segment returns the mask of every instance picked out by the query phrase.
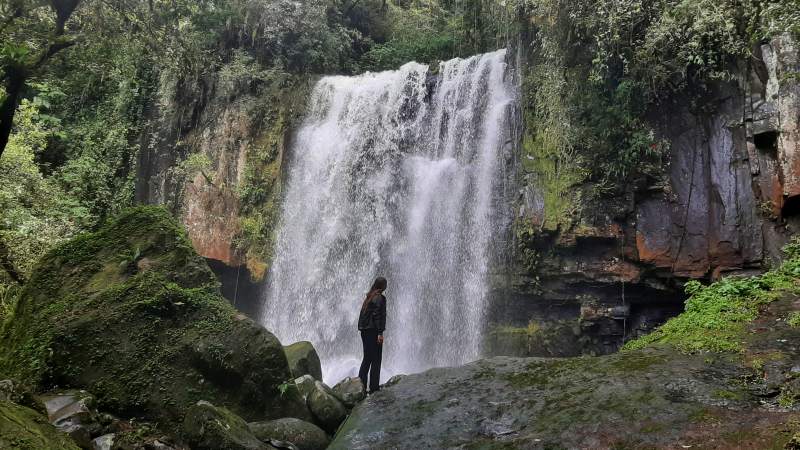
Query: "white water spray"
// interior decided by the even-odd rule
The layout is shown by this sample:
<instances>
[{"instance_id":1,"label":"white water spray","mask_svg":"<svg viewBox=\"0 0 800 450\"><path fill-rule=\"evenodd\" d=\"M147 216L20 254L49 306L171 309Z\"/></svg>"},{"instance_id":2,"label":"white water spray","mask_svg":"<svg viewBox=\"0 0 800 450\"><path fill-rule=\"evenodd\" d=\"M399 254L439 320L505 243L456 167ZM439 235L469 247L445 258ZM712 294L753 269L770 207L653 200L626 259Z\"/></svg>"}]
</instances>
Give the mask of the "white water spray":
<instances>
[{"instance_id":1,"label":"white water spray","mask_svg":"<svg viewBox=\"0 0 800 450\"><path fill-rule=\"evenodd\" d=\"M398 70L351 77L333 76L320 79L311 96L309 111L296 136L272 269L269 278L262 321L285 345L300 340L311 340L321 356L325 381L332 383L357 373L362 347L356 325L360 305L375 276L388 278L388 314L382 380L396 373L418 372L431 367L462 364L480 356L488 289L488 273L494 237L506 223L503 217L504 150L511 140L510 122L516 89L506 72L505 49L491 53L441 63L438 77L429 76L427 66L409 62Z\"/></svg>"}]
</instances>

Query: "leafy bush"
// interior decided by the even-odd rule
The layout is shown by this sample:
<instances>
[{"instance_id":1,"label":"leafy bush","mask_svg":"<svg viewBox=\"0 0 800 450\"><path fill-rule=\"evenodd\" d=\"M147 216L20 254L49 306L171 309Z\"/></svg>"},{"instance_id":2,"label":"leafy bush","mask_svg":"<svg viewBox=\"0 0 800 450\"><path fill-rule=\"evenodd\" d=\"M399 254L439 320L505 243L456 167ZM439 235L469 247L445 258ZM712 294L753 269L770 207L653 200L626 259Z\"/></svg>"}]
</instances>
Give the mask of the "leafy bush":
<instances>
[{"instance_id":1,"label":"leafy bush","mask_svg":"<svg viewBox=\"0 0 800 450\"><path fill-rule=\"evenodd\" d=\"M456 46L455 37L452 30L453 24L446 11L436 5L426 9L414 7L406 8L391 5L388 14L392 24L388 42L373 45L362 57L362 65L366 68L372 70L380 70L395 69L409 61L431 62L448 59L456 55Z\"/></svg>"},{"instance_id":2,"label":"leafy bush","mask_svg":"<svg viewBox=\"0 0 800 450\"><path fill-rule=\"evenodd\" d=\"M795 328L800 327L800 312L796 311L791 313L787 319L787 323L792 327Z\"/></svg>"},{"instance_id":3,"label":"leafy bush","mask_svg":"<svg viewBox=\"0 0 800 450\"><path fill-rule=\"evenodd\" d=\"M16 128L0 161L0 238L9 251L9 259L19 272L27 274L39 257L56 244L72 236L90 216L88 211L68 196L54 180L43 176L35 161L36 155L47 146L47 142L60 132L60 127L51 120L41 120L39 102L23 100L16 118ZM4 283L4 273L0 278L0 286Z\"/></svg>"}]
</instances>

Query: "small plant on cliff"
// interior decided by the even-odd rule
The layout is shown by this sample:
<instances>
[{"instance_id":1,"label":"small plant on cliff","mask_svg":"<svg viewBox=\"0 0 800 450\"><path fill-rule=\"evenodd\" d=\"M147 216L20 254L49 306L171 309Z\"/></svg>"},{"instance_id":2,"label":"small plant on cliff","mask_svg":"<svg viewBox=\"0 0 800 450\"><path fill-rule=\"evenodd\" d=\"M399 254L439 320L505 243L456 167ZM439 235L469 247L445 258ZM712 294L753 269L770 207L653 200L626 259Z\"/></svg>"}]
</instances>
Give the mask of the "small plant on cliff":
<instances>
[{"instance_id":1,"label":"small plant on cliff","mask_svg":"<svg viewBox=\"0 0 800 450\"><path fill-rule=\"evenodd\" d=\"M782 265L759 276L744 278L725 278L705 287L695 279L686 283L685 288L688 298L685 311L677 317L671 319L651 334L627 343L623 349L629 350L641 348L655 344L664 344L671 345L685 352L711 351L718 352L733 352L741 350L741 337L746 323L755 319L758 315L761 306L774 300L784 291L798 292L797 282L800 277L800 255L797 250L799 241L796 239L783 249L788 258Z\"/></svg>"},{"instance_id":2,"label":"small plant on cliff","mask_svg":"<svg viewBox=\"0 0 800 450\"><path fill-rule=\"evenodd\" d=\"M293 384L292 380L287 380L289 381L285 381L278 385L278 390L282 398L289 390Z\"/></svg>"},{"instance_id":3,"label":"small plant on cliff","mask_svg":"<svg viewBox=\"0 0 800 450\"><path fill-rule=\"evenodd\" d=\"M791 313L787 319L787 323L792 327L795 328L800 327L800 311L796 311Z\"/></svg>"},{"instance_id":4,"label":"small plant on cliff","mask_svg":"<svg viewBox=\"0 0 800 450\"><path fill-rule=\"evenodd\" d=\"M122 260L119 266L129 273L134 273L137 263L141 257L141 249L138 244L134 249L122 253Z\"/></svg>"},{"instance_id":5,"label":"small plant on cliff","mask_svg":"<svg viewBox=\"0 0 800 450\"><path fill-rule=\"evenodd\" d=\"M783 388L777 400L780 407L785 408L792 408L796 403L798 396L795 392L788 388Z\"/></svg>"},{"instance_id":6,"label":"small plant on cliff","mask_svg":"<svg viewBox=\"0 0 800 450\"><path fill-rule=\"evenodd\" d=\"M19 286L14 284L0 284L0 330L4 322L12 317L13 312L19 290Z\"/></svg>"}]
</instances>

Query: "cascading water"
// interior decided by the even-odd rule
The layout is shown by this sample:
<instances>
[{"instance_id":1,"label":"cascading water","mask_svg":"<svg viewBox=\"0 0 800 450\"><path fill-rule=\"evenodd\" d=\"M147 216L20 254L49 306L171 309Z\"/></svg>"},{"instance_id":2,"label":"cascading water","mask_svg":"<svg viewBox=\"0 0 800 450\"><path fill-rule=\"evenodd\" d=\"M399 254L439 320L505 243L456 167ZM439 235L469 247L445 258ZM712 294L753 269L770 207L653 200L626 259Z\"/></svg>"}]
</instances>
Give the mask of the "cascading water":
<instances>
[{"instance_id":1,"label":"cascading water","mask_svg":"<svg viewBox=\"0 0 800 450\"><path fill-rule=\"evenodd\" d=\"M387 326L382 379L396 373L412 373L436 366L461 364L479 357L488 289L488 272L494 240L507 224L502 191L511 133L509 124L515 101L515 86L507 73L505 49L491 53L441 63L438 76L429 75L427 66L409 62L398 70L351 77L333 76L320 79L312 93L308 113L295 139L273 264L261 321L285 343L308 339L320 353L325 379L331 383L357 372L362 350L356 324L362 299L376 275L389 279Z\"/></svg>"}]
</instances>

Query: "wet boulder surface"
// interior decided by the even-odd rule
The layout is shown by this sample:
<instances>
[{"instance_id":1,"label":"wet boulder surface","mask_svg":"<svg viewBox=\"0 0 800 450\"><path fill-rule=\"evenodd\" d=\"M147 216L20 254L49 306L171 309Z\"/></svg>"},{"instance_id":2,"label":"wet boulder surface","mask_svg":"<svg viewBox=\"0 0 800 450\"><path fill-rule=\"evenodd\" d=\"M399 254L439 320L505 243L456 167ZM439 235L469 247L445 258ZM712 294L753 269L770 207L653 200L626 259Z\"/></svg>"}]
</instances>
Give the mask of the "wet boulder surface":
<instances>
[{"instance_id":1,"label":"wet boulder surface","mask_svg":"<svg viewBox=\"0 0 800 450\"><path fill-rule=\"evenodd\" d=\"M342 380L332 388L333 394L338 399L348 408L351 408L366 397L365 388L359 378L355 377L349 377Z\"/></svg>"},{"instance_id":2,"label":"wet boulder surface","mask_svg":"<svg viewBox=\"0 0 800 450\"><path fill-rule=\"evenodd\" d=\"M320 359L316 351L311 342L305 341L300 341L284 347L291 373L296 378L305 375L309 375L317 380L322 380L322 372Z\"/></svg>"},{"instance_id":3,"label":"wet boulder surface","mask_svg":"<svg viewBox=\"0 0 800 450\"><path fill-rule=\"evenodd\" d=\"M246 422L225 408L215 406L208 402L202 401L189 408L182 426L182 434L192 448L198 450L265 450L274 448L255 437L249 428Z\"/></svg>"},{"instance_id":4,"label":"wet boulder surface","mask_svg":"<svg viewBox=\"0 0 800 450\"><path fill-rule=\"evenodd\" d=\"M294 416L310 420L310 414L299 394L292 390L282 395L277 387L291 376L282 345L269 331L242 315L219 294L218 283L203 259L196 254L183 230L164 208L138 207L126 211L94 233L82 235L53 250L41 260L23 290L12 320L0 331L0 374L27 383L33 391L46 391L51 385L86 389L96 397L98 409L124 417L138 417L156 422L168 431L177 429L188 409L202 399L225 407L248 421Z\"/></svg>"},{"instance_id":5,"label":"wet boulder surface","mask_svg":"<svg viewBox=\"0 0 800 450\"><path fill-rule=\"evenodd\" d=\"M314 424L294 418L285 418L263 422L255 422L247 424L251 431L261 441L268 442L272 440L277 440L285 442L290 442L300 450L324 450L330 442L330 440L324 431Z\"/></svg>"},{"instance_id":6,"label":"wet boulder surface","mask_svg":"<svg viewBox=\"0 0 800 450\"><path fill-rule=\"evenodd\" d=\"M493 449L654 448L782 448L799 428L800 410L797 406L800 372L800 329L787 324L787 316L800 309L799 297L785 296L762 311L759 318L742 329L742 352L687 354L661 344L606 356L555 359L496 357L459 367L439 368L407 376L357 405L329 448L340 449L437 448Z\"/></svg>"}]
</instances>

